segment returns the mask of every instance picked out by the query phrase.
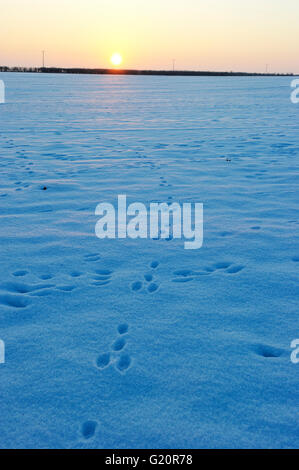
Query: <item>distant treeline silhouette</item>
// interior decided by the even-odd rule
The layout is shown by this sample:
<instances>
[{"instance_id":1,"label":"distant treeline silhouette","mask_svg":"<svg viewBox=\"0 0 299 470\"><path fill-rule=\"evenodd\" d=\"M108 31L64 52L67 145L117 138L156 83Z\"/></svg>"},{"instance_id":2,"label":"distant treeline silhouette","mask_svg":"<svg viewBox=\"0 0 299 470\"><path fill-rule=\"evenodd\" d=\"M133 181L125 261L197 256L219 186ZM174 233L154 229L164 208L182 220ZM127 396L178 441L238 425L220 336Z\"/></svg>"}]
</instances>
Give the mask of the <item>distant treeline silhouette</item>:
<instances>
[{"instance_id":1,"label":"distant treeline silhouette","mask_svg":"<svg viewBox=\"0 0 299 470\"><path fill-rule=\"evenodd\" d=\"M49 73L56 74L54 73L73 74L89 74L102 75L106 74L123 75L137 75L180 76L294 76L294 73L264 73L230 72L201 71L157 70L110 69L98 69L76 68L41 67L14 67L0 66L0 72L12 72L35 73Z\"/></svg>"}]
</instances>

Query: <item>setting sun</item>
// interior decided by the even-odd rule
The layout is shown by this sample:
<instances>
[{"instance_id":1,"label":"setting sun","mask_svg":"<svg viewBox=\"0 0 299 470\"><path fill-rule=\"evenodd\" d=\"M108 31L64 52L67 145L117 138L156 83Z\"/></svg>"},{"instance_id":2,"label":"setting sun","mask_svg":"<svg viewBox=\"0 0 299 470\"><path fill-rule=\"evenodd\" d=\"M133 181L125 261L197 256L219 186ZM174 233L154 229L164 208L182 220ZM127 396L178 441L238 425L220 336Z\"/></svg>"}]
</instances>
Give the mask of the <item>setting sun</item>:
<instances>
[{"instance_id":1,"label":"setting sun","mask_svg":"<svg viewBox=\"0 0 299 470\"><path fill-rule=\"evenodd\" d=\"M114 66L118 66L121 65L122 61L123 61L122 56L118 53L114 53L111 57L110 62L111 60L111 62Z\"/></svg>"}]
</instances>

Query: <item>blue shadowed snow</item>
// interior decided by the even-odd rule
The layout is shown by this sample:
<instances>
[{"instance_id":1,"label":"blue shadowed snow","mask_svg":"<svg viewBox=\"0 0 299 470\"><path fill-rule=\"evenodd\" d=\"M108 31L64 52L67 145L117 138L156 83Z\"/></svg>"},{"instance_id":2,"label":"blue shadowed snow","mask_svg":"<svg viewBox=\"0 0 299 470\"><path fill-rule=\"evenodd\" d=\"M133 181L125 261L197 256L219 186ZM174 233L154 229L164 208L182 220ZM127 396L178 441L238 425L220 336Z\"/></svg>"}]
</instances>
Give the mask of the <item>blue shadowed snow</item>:
<instances>
[{"instance_id":1,"label":"blue shadowed snow","mask_svg":"<svg viewBox=\"0 0 299 470\"><path fill-rule=\"evenodd\" d=\"M6 85L6 104L0 106L0 202L1 206L0 337L6 343L6 364L0 364L0 448L298 448L298 366L290 362L290 342L299 336L298 313L299 226L298 221L298 163L299 145L298 122L299 105L290 103L290 78L258 78L144 77L19 74L0 74ZM184 251L182 240L98 240L95 235L95 208L99 202L117 203L117 194L126 194L129 202L204 202L204 245L199 251Z\"/></svg>"}]
</instances>

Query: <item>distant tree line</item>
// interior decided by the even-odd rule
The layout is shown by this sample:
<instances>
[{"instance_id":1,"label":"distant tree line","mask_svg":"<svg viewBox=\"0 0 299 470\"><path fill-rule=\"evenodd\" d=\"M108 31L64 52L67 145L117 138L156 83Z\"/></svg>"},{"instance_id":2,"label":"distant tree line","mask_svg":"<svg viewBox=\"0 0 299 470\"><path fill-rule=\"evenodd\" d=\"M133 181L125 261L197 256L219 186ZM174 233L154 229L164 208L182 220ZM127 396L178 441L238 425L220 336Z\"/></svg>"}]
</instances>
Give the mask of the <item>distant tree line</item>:
<instances>
[{"instance_id":1,"label":"distant tree line","mask_svg":"<svg viewBox=\"0 0 299 470\"><path fill-rule=\"evenodd\" d=\"M279 73L258 73L232 72L196 71L186 71L154 70L145 70L99 69L74 68L40 67L14 67L0 66L0 72L11 72L34 73L49 73L78 74L92 74L101 75L105 74L124 75L138 75L183 76L294 76L294 73L287 73L283 74Z\"/></svg>"}]
</instances>

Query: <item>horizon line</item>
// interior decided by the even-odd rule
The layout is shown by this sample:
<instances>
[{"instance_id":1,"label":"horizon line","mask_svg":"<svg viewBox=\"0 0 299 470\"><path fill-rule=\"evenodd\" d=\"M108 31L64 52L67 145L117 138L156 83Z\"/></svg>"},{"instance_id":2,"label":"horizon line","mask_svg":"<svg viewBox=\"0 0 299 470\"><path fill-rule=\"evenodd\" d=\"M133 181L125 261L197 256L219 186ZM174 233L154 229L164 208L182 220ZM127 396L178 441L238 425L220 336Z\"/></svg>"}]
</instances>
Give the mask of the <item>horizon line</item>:
<instances>
[{"instance_id":1,"label":"horizon line","mask_svg":"<svg viewBox=\"0 0 299 470\"><path fill-rule=\"evenodd\" d=\"M0 66L0 72L37 73L51 73L74 74L116 75L143 75L188 76L298 76L299 73L289 72L290 73L270 72L249 72L217 71L207 71L185 70L166 70L160 69L156 70L150 69L125 69L103 68L68 67L33 67L11 66Z\"/></svg>"}]
</instances>

